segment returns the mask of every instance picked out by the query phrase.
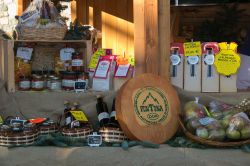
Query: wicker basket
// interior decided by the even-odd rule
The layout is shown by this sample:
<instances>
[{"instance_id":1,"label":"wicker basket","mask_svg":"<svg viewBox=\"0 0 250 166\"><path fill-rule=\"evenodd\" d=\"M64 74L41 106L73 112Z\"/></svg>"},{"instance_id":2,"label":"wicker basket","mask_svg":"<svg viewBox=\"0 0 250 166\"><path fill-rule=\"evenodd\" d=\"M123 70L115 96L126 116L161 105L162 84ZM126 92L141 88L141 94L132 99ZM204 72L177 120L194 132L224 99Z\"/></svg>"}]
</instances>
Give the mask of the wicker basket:
<instances>
[{"instance_id":1,"label":"wicker basket","mask_svg":"<svg viewBox=\"0 0 250 166\"><path fill-rule=\"evenodd\" d=\"M1 132L0 135L0 145L3 146L7 146L16 145L14 146L23 145L30 145L34 143L37 140L39 132L37 131L39 130L33 130L35 131L25 132L20 132L16 133L12 132Z\"/></svg>"},{"instance_id":2,"label":"wicker basket","mask_svg":"<svg viewBox=\"0 0 250 166\"><path fill-rule=\"evenodd\" d=\"M92 127L88 126L81 128L69 128L63 127L61 130L62 135L65 136L77 138L82 138L86 139L93 131Z\"/></svg>"},{"instance_id":3,"label":"wicker basket","mask_svg":"<svg viewBox=\"0 0 250 166\"><path fill-rule=\"evenodd\" d=\"M193 141L201 144L215 147L226 148L232 147L239 146L246 144L249 144L250 143L250 139L241 141L229 142L221 142L209 140L203 139L199 137L194 135L187 130L181 119L182 119L180 116L179 120L180 126L182 130L187 138Z\"/></svg>"},{"instance_id":4,"label":"wicker basket","mask_svg":"<svg viewBox=\"0 0 250 166\"><path fill-rule=\"evenodd\" d=\"M119 128L105 127L104 127L99 130L99 131L102 137L103 141L108 142L115 143L119 143L125 141L123 140L128 140L128 139L125 135L123 131Z\"/></svg>"},{"instance_id":5,"label":"wicker basket","mask_svg":"<svg viewBox=\"0 0 250 166\"><path fill-rule=\"evenodd\" d=\"M58 132L58 128L56 124L51 124L53 125L44 126L40 126L39 128L40 134L44 135Z\"/></svg>"},{"instance_id":6,"label":"wicker basket","mask_svg":"<svg viewBox=\"0 0 250 166\"><path fill-rule=\"evenodd\" d=\"M17 32L17 36L18 40L60 40L64 39L65 33L66 35L67 27L68 26L61 27L41 28L27 27L23 26L19 26L16 30Z\"/></svg>"}]
</instances>

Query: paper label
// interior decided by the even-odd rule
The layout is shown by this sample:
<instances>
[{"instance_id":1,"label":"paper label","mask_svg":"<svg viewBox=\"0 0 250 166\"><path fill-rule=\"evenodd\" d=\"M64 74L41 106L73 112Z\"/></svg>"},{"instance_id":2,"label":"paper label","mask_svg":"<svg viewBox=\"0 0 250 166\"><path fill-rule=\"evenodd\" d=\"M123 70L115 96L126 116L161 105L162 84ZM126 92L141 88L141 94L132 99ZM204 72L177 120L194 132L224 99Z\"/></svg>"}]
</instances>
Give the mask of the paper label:
<instances>
[{"instance_id":1,"label":"paper label","mask_svg":"<svg viewBox=\"0 0 250 166\"><path fill-rule=\"evenodd\" d=\"M44 87L44 81L36 81L32 82L32 88L40 89Z\"/></svg>"},{"instance_id":2,"label":"paper label","mask_svg":"<svg viewBox=\"0 0 250 166\"><path fill-rule=\"evenodd\" d=\"M201 43L202 42L186 42L188 43L184 43L184 52L185 56L200 56L202 54Z\"/></svg>"},{"instance_id":3,"label":"paper label","mask_svg":"<svg viewBox=\"0 0 250 166\"><path fill-rule=\"evenodd\" d=\"M115 117L115 120L117 120L116 111L112 111L110 115L110 118Z\"/></svg>"},{"instance_id":4,"label":"paper label","mask_svg":"<svg viewBox=\"0 0 250 166\"><path fill-rule=\"evenodd\" d=\"M208 117L204 118L199 119L199 122L204 126L208 126L206 125L210 124L215 121L215 119Z\"/></svg>"},{"instance_id":5,"label":"paper label","mask_svg":"<svg viewBox=\"0 0 250 166\"><path fill-rule=\"evenodd\" d=\"M115 77L127 77L128 72L130 67L130 64L125 64L127 65L118 65L115 75Z\"/></svg>"},{"instance_id":6,"label":"paper label","mask_svg":"<svg viewBox=\"0 0 250 166\"><path fill-rule=\"evenodd\" d=\"M236 53L238 44L234 43L229 43L231 44L223 43L219 43L220 48L220 52L215 56L215 61L214 63L217 70L219 74L221 74L227 76L234 74L236 74L239 68L241 63L241 59L239 55Z\"/></svg>"},{"instance_id":7,"label":"paper label","mask_svg":"<svg viewBox=\"0 0 250 166\"><path fill-rule=\"evenodd\" d=\"M63 85L59 82L56 83L56 82L50 84L50 89L53 90L60 90L61 89L61 85Z\"/></svg>"},{"instance_id":8,"label":"paper label","mask_svg":"<svg viewBox=\"0 0 250 166\"><path fill-rule=\"evenodd\" d=\"M198 64L199 60L199 57L197 56L190 56L186 58L188 59L187 60L190 65L194 65Z\"/></svg>"},{"instance_id":9,"label":"paper label","mask_svg":"<svg viewBox=\"0 0 250 166\"><path fill-rule=\"evenodd\" d=\"M33 52L33 48L23 47L18 47L16 56L22 59L29 60L31 60L32 52Z\"/></svg>"},{"instance_id":10,"label":"paper label","mask_svg":"<svg viewBox=\"0 0 250 166\"><path fill-rule=\"evenodd\" d=\"M83 66L83 60L79 59L75 59L73 60L72 61L72 66L76 67Z\"/></svg>"},{"instance_id":11,"label":"paper label","mask_svg":"<svg viewBox=\"0 0 250 166\"><path fill-rule=\"evenodd\" d=\"M70 111L73 116L76 120L84 122L88 122L88 120L85 114L81 111Z\"/></svg>"},{"instance_id":12,"label":"paper label","mask_svg":"<svg viewBox=\"0 0 250 166\"><path fill-rule=\"evenodd\" d=\"M19 87L25 89L30 88L30 81L20 81L19 83Z\"/></svg>"},{"instance_id":13,"label":"paper label","mask_svg":"<svg viewBox=\"0 0 250 166\"><path fill-rule=\"evenodd\" d=\"M39 11L38 10L34 10L34 11L27 12L23 14L20 18L21 22L23 23L27 21L33 17L37 18L38 15L39 17Z\"/></svg>"},{"instance_id":14,"label":"paper label","mask_svg":"<svg viewBox=\"0 0 250 166\"><path fill-rule=\"evenodd\" d=\"M99 62L97 68L95 72L94 77L99 78L107 78L107 76L111 63L111 61L107 60L102 60L100 61Z\"/></svg>"},{"instance_id":15,"label":"paper label","mask_svg":"<svg viewBox=\"0 0 250 166\"><path fill-rule=\"evenodd\" d=\"M103 119L109 119L109 114L107 112L103 112L99 114L98 117L99 122Z\"/></svg>"},{"instance_id":16,"label":"paper label","mask_svg":"<svg viewBox=\"0 0 250 166\"><path fill-rule=\"evenodd\" d=\"M60 60L63 61L67 61L72 59L72 53L73 53L76 51L72 48L64 48L60 50Z\"/></svg>"},{"instance_id":17,"label":"paper label","mask_svg":"<svg viewBox=\"0 0 250 166\"><path fill-rule=\"evenodd\" d=\"M214 55L210 54L209 55L205 55L204 60L205 64L209 65L213 65L214 63L215 58Z\"/></svg>"},{"instance_id":18,"label":"paper label","mask_svg":"<svg viewBox=\"0 0 250 166\"><path fill-rule=\"evenodd\" d=\"M171 60L173 66L178 65L179 65L179 64L181 60L180 56L175 54L174 54L170 56L170 60Z\"/></svg>"},{"instance_id":19,"label":"paper label","mask_svg":"<svg viewBox=\"0 0 250 166\"><path fill-rule=\"evenodd\" d=\"M75 85L75 81L71 80L67 80L63 79L62 82L62 86L67 87L74 87Z\"/></svg>"},{"instance_id":20,"label":"paper label","mask_svg":"<svg viewBox=\"0 0 250 166\"><path fill-rule=\"evenodd\" d=\"M67 117L66 120L66 125L70 124L71 122L71 117Z\"/></svg>"},{"instance_id":21,"label":"paper label","mask_svg":"<svg viewBox=\"0 0 250 166\"><path fill-rule=\"evenodd\" d=\"M88 65L89 69L95 69L97 66L99 59L100 56L104 56L104 50L102 49L98 49L92 56L90 62L89 63L89 67Z\"/></svg>"}]
</instances>

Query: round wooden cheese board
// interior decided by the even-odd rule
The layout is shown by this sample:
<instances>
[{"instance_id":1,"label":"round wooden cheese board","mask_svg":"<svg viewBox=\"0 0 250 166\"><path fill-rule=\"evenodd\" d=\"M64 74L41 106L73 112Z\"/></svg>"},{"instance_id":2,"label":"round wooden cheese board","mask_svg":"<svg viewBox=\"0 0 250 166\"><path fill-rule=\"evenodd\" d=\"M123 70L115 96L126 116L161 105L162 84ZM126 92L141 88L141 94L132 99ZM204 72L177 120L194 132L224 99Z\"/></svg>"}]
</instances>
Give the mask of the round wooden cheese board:
<instances>
[{"instance_id":1,"label":"round wooden cheese board","mask_svg":"<svg viewBox=\"0 0 250 166\"><path fill-rule=\"evenodd\" d=\"M128 81L122 86L117 95L116 104L117 118L120 124L122 129L127 136L132 140L148 141L155 143L163 143L172 137L176 132L178 128L178 117L180 110L180 102L177 94L175 90L172 86L170 82L162 77L151 74L143 74Z\"/></svg>"}]
</instances>

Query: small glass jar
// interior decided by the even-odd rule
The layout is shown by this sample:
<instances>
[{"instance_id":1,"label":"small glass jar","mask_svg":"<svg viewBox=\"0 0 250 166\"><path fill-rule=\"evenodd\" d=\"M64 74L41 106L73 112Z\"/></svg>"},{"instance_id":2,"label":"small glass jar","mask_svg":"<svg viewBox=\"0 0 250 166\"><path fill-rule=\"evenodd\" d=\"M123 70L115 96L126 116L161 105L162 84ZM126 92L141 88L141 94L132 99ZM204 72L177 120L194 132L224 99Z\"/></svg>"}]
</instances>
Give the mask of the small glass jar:
<instances>
[{"instance_id":1,"label":"small glass jar","mask_svg":"<svg viewBox=\"0 0 250 166\"><path fill-rule=\"evenodd\" d=\"M82 72L84 71L83 58L81 54L77 52L76 52L72 54L72 60L71 64L72 68L72 71L78 72Z\"/></svg>"},{"instance_id":2,"label":"small glass jar","mask_svg":"<svg viewBox=\"0 0 250 166\"><path fill-rule=\"evenodd\" d=\"M77 74L74 72L64 72L62 75L62 86L63 90L74 90L75 82L77 79Z\"/></svg>"},{"instance_id":3,"label":"small glass jar","mask_svg":"<svg viewBox=\"0 0 250 166\"><path fill-rule=\"evenodd\" d=\"M30 77L20 76L19 78L19 82L18 89L21 91L25 91L30 90L31 86Z\"/></svg>"},{"instance_id":4,"label":"small glass jar","mask_svg":"<svg viewBox=\"0 0 250 166\"><path fill-rule=\"evenodd\" d=\"M44 90L44 81L42 76L38 75L33 75L32 78L32 85L31 83L32 87L32 90L36 91L40 91Z\"/></svg>"},{"instance_id":5,"label":"small glass jar","mask_svg":"<svg viewBox=\"0 0 250 166\"><path fill-rule=\"evenodd\" d=\"M61 90L62 86L62 82L60 78L58 77L53 77L52 79L51 77L50 90L55 91Z\"/></svg>"},{"instance_id":6,"label":"small glass jar","mask_svg":"<svg viewBox=\"0 0 250 166\"><path fill-rule=\"evenodd\" d=\"M50 75L47 80L46 83L47 90L48 89L52 88L51 87L51 80L56 76L54 75Z\"/></svg>"}]
</instances>

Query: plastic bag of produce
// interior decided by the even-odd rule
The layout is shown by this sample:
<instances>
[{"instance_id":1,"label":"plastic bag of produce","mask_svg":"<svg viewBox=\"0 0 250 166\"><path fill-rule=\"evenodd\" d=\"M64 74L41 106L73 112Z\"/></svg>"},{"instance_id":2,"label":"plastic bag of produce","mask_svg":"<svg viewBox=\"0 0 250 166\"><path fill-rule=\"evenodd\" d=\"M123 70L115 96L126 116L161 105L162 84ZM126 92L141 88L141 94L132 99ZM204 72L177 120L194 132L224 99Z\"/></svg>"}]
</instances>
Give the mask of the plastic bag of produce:
<instances>
[{"instance_id":1,"label":"plastic bag of produce","mask_svg":"<svg viewBox=\"0 0 250 166\"><path fill-rule=\"evenodd\" d=\"M199 103L199 98L197 97L196 96L195 101L191 101L185 104L184 107L184 118L186 122L192 119L203 118L207 116L207 112L208 112L205 106Z\"/></svg>"},{"instance_id":2,"label":"plastic bag of produce","mask_svg":"<svg viewBox=\"0 0 250 166\"><path fill-rule=\"evenodd\" d=\"M211 101L209 104L209 110L211 117L215 118L216 119L222 119L223 117L223 110L226 110L230 108L231 107L233 106L222 102L216 101Z\"/></svg>"},{"instance_id":3,"label":"plastic bag of produce","mask_svg":"<svg viewBox=\"0 0 250 166\"><path fill-rule=\"evenodd\" d=\"M248 117L245 113L241 112L241 113L236 114L232 116L229 120L228 128L227 128L226 132L227 138L234 140L245 139L249 139L250 137L250 121Z\"/></svg>"}]
</instances>

